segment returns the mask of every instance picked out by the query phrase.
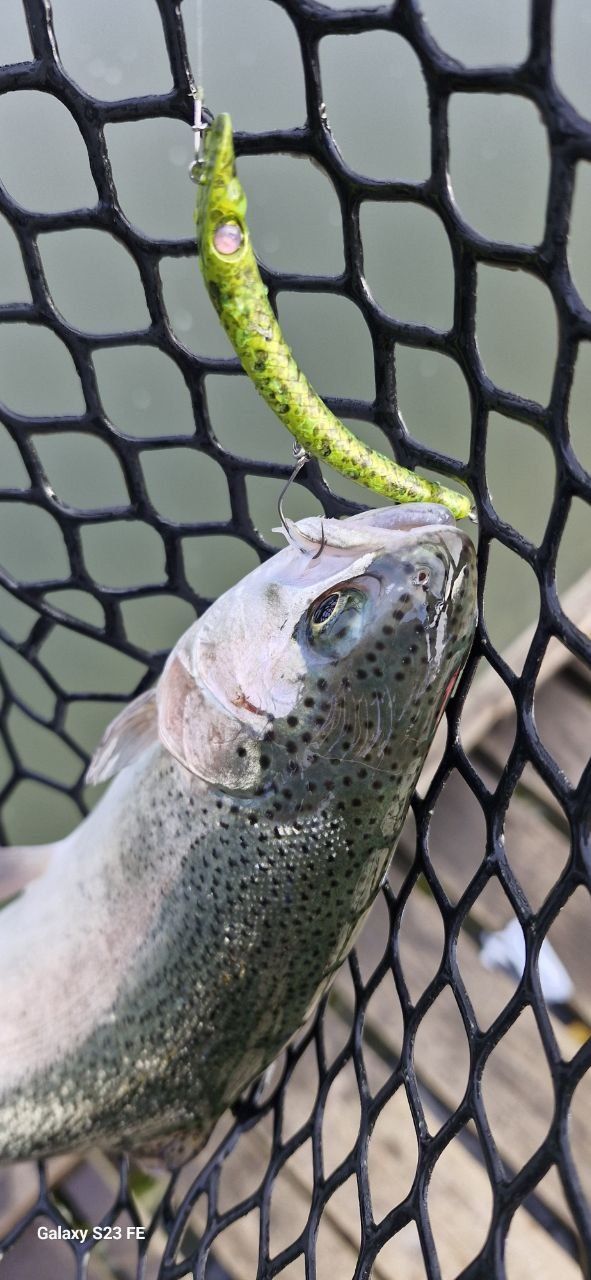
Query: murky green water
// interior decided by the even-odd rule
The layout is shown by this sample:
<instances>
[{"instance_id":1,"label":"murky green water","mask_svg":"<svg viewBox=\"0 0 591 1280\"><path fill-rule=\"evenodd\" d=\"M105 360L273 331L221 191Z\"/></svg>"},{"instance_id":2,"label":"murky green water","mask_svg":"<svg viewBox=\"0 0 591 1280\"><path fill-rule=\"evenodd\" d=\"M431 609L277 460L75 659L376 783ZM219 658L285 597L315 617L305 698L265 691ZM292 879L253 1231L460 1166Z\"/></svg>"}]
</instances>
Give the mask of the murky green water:
<instances>
[{"instance_id":1,"label":"murky green water","mask_svg":"<svg viewBox=\"0 0 591 1280\"><path fill-rule=\"evenodd\" d=\"M98 388L114 431L110 445L75 428L33 439L59 501L91 511L106 504L126 507L130 495L116 449L120 436L132 440L150 498L163 517L191 521L230 518L229 491L222 467L189 448L194 428L188 391L178 367L158 350L123 345L93 353ZM429 108L417 58L402 38L384 33L322 40L320 54L325 101L332 130L348 166L370 176L423 181L429 168ZM466 221L484 235L528 244L541 238L548 184L548 153L544 125L532 104L509 95L453 95L450 104L450 171L455 198ZM269 0L204 0L203 68L209 106L231 112L237 128L291 127L305 119L304 86L296 36L286 14ZM343 269L342 225L338 198L327 177L305 160L273 155L240 160L255 247L271 268L329 276ZM64 67L85 90L111 100L169 89L170 75L156 5L148 0L54 0L56 34ZM454 285L449 243L439 218L416 205L364 203L361 219L366 278L377 301L395 317L444 329L451 323ZM22 91L0 98L0 174L8 192L25 207L49 212L94 204L96 195L81 134L63 105L47 95ZM556 319L547 288L525 273L482 267L478 279L477 338L485 370L500 385L546 404L556 352ZM106 333L148 325L148 315L138 270L126 250L102 231L39 234L40 259L55 306L80 330ZM123 213L150 237L192 237L194 190L186 174L192 143L189 129L179 122L154 120L108 126L106 142ZM352 302L324 294L285 293L279 296L280 321L303 367L322 394L372 399L375 391L372 348L364 321ZM497 513L539 544L552 501L555 471L551 448L533 429L493 413L488 426L487 473ZM400 411L411 436L463 460L467 456L470 426L468 389L460 369L450 358L399 344L395 357ZM84 405L71 356L58 338L39 326L3 325L0 329L0 399L17 414L77 416ZM517 0L423 0L424 17L442 48L472 65L519 62L527 52L528 3ZM245 379L211 373L205 384L216 436L230 455L288 462L292 442ZM165 579L163 541L146 524L115 521L82 530L82 552L90 573L109 586L156 585ZM169 256L161 263L164 298L173 334L187 350L222 357L232 354L203 288L195 259ZM24 578L68 577L60 528L48 515L17 503L0 506L0 555L7 567ZM61 628L42 649L47 668L75 694L101 689L127 695L143 668ZM486 618L494 642L503 647L538 613L540 596L532 570L514 554L496 546L487 583ZM590 115L591 14L584 0L557 0L555 21L556 71L562 88L582 113ZM252 552L235 538L186 539L183 544L184 570L203 596L223 590L257 562ZM65 829L73 821L68 801L29 782L21 785L9 810L10 837L30 840ZM168 646L192 618L185 603L149 595L123 605L129 638L147 648ZM74 754L15 710L9 731L22 757L68 784L78 765ZM578 165L570 258L575 285L591 306L591 164ZM591 520L582 503L574 504L558 561L561 592L589 567ZM579 355L569 421L573 443L582 463L590 467L591 349L584 343ZM0 301L26 301L30 297L16 238L0 217ZM31 56L20 2L4 0L0 12L0 46L8 62ZM91 747L113 708L83 701L71 704L66 725L80 745ZM254 476L247 480L250 507L257 525L272 542L279 482ZM1 647L9 677L44 718L51 714L52 693ZM29 480L12 440L0 423L1 485L26 489ZM52 596L59 606L99 627L103 610L87 593L62 590ZM33 615L2 594L1 622L13 635L26 635ZM311 496L297 489L287 501L292 517L315 510ZM368 493L330 473L332 487L365 502ZM370 423L354 427L370 443L384 449L384 436ZM184 1L191 49L196 49L195 7ZM142 446L142 439L171 435L171 444L155 452Z\"/></svg>"}]
</instances>

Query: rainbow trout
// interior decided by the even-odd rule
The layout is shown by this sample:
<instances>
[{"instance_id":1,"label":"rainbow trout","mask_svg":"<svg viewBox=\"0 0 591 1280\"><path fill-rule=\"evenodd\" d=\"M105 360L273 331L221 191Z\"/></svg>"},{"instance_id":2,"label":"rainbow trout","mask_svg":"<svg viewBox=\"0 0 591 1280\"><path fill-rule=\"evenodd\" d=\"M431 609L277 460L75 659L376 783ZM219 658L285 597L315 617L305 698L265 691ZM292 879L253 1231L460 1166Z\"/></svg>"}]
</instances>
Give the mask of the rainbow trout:
<instances>
[{"instance_id":1,"label":"rainbow trout","mask_svg":"<svg viewBox=\"0 0 591 1280\"><path fill-rule=\"evenodd\" d=\"M475 623L475 563L472 545L442 506L416 504L367 512L342 520L309 519L290 526L291 543L218 599L175 645L156 688L138 697L110 725L90 765L91 782L117 775L93 811L70 836L48 847L0 851L0 886L5 893L25 889L0 912L0 1160L9 1161L98 1145L176 1164L203 1145L219 1116L267 1066L307 1018L345 958L383 881L434 731L469 649Z\"/></svg>"}]
</instances>

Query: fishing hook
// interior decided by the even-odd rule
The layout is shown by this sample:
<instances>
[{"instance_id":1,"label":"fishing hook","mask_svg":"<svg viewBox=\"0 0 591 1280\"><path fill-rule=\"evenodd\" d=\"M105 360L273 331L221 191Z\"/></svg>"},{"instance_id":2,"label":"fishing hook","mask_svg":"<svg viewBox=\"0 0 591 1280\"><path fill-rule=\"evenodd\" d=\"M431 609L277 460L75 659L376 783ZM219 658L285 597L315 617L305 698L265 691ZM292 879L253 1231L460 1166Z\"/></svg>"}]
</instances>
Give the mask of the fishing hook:
<instances>
[{"instance_id":1,"label":"fishing hook","mask_svg":"<svg viewBox=\"0 0 591 1280\"><path fill-rule=\"evenodd\" d=\"M282 506L283 500L291 485L311 456L299 443L293 442L293 453L296 461L295 466L287 480L279 496L277 509L282 526L289 541L299 549L302 554L310 555L310 545L301 545L296 535L297 524L285 517ZM316 560L321 554L326 544L326 539L324 529L324 523L321 517L321 541L318 549L310 559Z\"/></svg>"},{"instance_id":2,"label":"fishing hook","mask_svg":"<svg viewBox=\"0 0 591 1280\"><path fill-rule=\"evenodd\" d=\"M308 554L308 549L299 545L292 531L288 526L294 522L288 523L284 514L282 505L284 498L295 479L309 459L309 454L303 447L296 442L293 442L293 452L295 465L282 489L278 499L277 508L279 517L283 528L289 541L295 544L303 554Z\"/></svg>"},{"instance_id":3,"label":"fishing hook","mask_svg":"<svg viewBox=\"0 0 591 1280\"><path fill-rule=\"evenodd\" d=\"M282 504L285 496L298 474L309 460L310 455L302 446L294 441L293 450L295 465L279 495L277 508L279 517L283 528L289 541L298 547L302 554L310 555L310 549L308 545L302 546L298 541L294 531L298 528L294 522L285 519ZM323 521L321 518L321 541L318 551L310 558L314 560L320 556L326 544Z\"/></svg>"}]
</instances>

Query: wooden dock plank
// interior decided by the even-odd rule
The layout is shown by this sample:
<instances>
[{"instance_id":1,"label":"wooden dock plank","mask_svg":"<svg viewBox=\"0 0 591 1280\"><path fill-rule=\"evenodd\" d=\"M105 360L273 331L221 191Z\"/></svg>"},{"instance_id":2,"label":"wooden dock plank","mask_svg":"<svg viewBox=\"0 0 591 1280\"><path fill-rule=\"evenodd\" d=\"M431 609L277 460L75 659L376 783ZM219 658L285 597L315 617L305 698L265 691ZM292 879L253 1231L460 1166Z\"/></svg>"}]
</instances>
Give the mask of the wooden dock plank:
<instances>
[{"instance_id":1,"label":"wooden dock plank","mask_svg":"<svg viewBox=\"0 0 591 1280\"><path fill-rule=\"evenodd\" d=\"M47 1186L57 1188L78 1221L95 1227L115 1201L119 1184L118 1171L108 1157L97 1151L83 1158L78 1155L57 1157L47 1162ZM69 1274L70 1263L67 1246L50 1241L39 1241L36 1232L41 1221L52 1227L51 1221L40 1218L35 1220L23 1239L0 1262L0 1280L23 1280L24 1275L56 1277ZM36 1165L31 1162L7 1167L0 1172L0 1235L4 1236L10 1228L22 1218L39 1197L39 1182ZM96 1245L91 1254L88 1270L88 1280L115 1280L119 1277L135 1277L137 1270L137 1244L124 1240ZM143 1280L156 1280L160 1262L149 1258L144 1273ZM124 1231L132 1219L126 1216L118 1220ZM159 1231L160 1253L164 1248L166 1237Z\"/></svg>"},{"instance_id":2,"label":"wooden dock plank","mask_svg":"<svg viewBox=\"0 0 591 1280\"><path fill-rule=\"evenodd\" d=\"M565 673L539 686L536 692L534 703L534 714L539 735L542 743L566 774L571 784L577 785L582 770L589 759L591 751L591 697L586 696ZM510 717L498 721L481 744L487 758L499 772L504 768L514 741L514 731ZM522 783L565 822L563 810L535 769L528 765L522 776Z\"/></svg>"},{"instance_id":3,"label":"wooden dock plank","mask_svg":"<svg viewBox=\"0 0 591 1280\"><path fill-rule=\"evenodd\" d=\"M505 1255L508 1280L544 1280L583 1280L583 1272L575 1259L568 1255L544 1228L532 1218L525 1208L519 1208L513 1218L508 1235Z\"/></svg>"},{"instance_id":4,"label":"wooden dock plank","mask_svg":"<svg viewBox=\"0 0 591 1280\"><path fill-rule=\"evenodd\" d=\"M444 1280L456 1276L480 1249L488 1229L492 1196L485 1168L459 1140L452 1141L436 1165L429 1196L430 1218ZM540 1140L549 1121L548 1090L542 1090L542 1050L534 1028L525 1021L515 1042L501 1041L501 1055L491 1059L490 1110L503 1154L517 1167ZM417 1146L410 1110L401 1090L379 1116L368 1148L368 1169L374 1216L377 1222L408 1193L416 1170ZM330 1199L321 1223L319 1280L352 1278L357 1258L359 1217L355 1184L350 1179L338 1197ZM285 1166L281 1189L275 1188L271 1201L271 1255L297 1237L309 1210L312 1192L312 1172L307 1143ZM512 1280L531 1280L531 1257L537 1258L536 1275L545 1280L560 1274L562 1280L581 1280L577 1265L524 1210L516 1218L511 1235ZM449 1010L442 1009L430 1026L425 1044L417 1052L417 1075L454 1106L458 1099L447 1083L456 1073L465 1083L468 1061L458 1062L458 1027L450 1025ZM358 1136L359 1098L354 1071L345 1067L335 1079L328 1097L323 1134L329 1172L352 1148ZM270 1130L262 1126L240 1139L223 1207L242 1200L265 1175L271 1143ZM219 1237L214 1252L235 1280L256 1280L258 1248L258 1215L250 1216ZM423 1280L424 1270L417 1237L407 1231L376 1259L372 1272L373 1280L393 1280L391 1258L405 1257L404 1280ZM421 900L417 908L410 899L418 956L424 956L435 933L432 905ZM391 1024L391 992L379 989L368 1008L368 1023L388 1041ZM293 1078L289 1096L302 1116L308 1114L318 1079L312 1071L309 1077ZM325 1024L329 1064L343 1044L337 1010L329 1009ZM572 1230L572 1223L558 1184L547 1184L540 1193ZM485 988L500 981L503 1004L513 988L504 975L488 975L478 966L478 980ZM429 1130L434 1135L442 1123L424 1094L424 1111ZM590 1135L583 1107L577 1117L578 1150ZM376 1055L364 1039L364 1061L370 1078L380 1074L372 1060ZM350 987L345 969L337 980L340 996L350 1000ZM414 986L419 986L426 964L415 963ZM341 1115L341 1134L334 1139L335 1115ZM429 978L438 964L438 953L427 964ZM528 1053L529 1074L523 1079L523 1053ZM380 930L371 930L371 920L367 940L379 938ZM394 1062L401 1044L390 1043ZM523 1106L531 1094L535 1094L534 1106Z\"/></svg>"},{"instance_id":5,"label":"wooden dock plank","mask_svg":"<svg viewBox=\"0 0 591 1280\"><path fill-rule=\"evenodd\" d=\"M480 805L458 772L453 771L436 802L430 829L429 850L432 864L452 901L458 901L485 857L487 847L485 821ZM525 793L515 792L508 807L505 824L505 850L509 864L525 892L534 911L539 909L548 893L554 886L568 859L570 848L566 834L549 822L540 806L530 801ZM496 903L489 902L485 893L476 902L473 909L483 927L498 928L505 922ZM487 788L494 790L496 779L491 769L479 760L478 771ZM404 846L408 854L414 852L407 838ZM512 909L507 901L507 914Z\"/></svg>"},{"instance_id":6,"label":"wooden dock plank","mask_svg":"<svg viewBox=\"0 0 591 1280\"><path fill-rule=\"evenodd\" d=\"M47 1280L75 1280L76 1269L74 1252L66 1242L38 1239L37 1231L40 1224L50 1229L54 1225L50 1218L41 1217L34 1220L8 1253L0 1257L0 1280Z\"/></svg>"},{"instance_id":7,"label":"wooden dock plank","mask_svg":"<svg viewBox=\"0 0 591 1280\"><path fill-rule=\"evenodd\" d=\"M461 719L461 736L464 750L468 753L489 734L492 728L503 718L509 723L514 717L515 710L513 698L508 688L489 664L483 661L479 666L465 703ZM561 596L561 603L565 613L584 635L591 635L591 569ZM589 670L576 660L557 638L552 637L548 644L538 679L537 700L543 686L550 682L570 663L583 670L586 678L590 678ZM525 629L504 651L503 658L514 672L520 673L534 637L536 626L532 625ZM438 753L437 748L430 755L423 770L419 790L423 793L434 772L433 759ZM438 734L440 741L445 740L445 724Z\"/></svg>"},{"instance_id":8,"label":"wooden dock plank","mask_svg":"<svg viewBox=\"0 0 591 1280\"><path fill-rule=\"evenodd\" d=\"M80 1221L87 1223L92 1227L97 1226L116 1200L119 1182L118 1170L107 1156L99 1151L93 1152L74 1169L60 1185L60 1190ZM127 1227L135 1226L128 1213L116 1219L124 1234L122 1240L102 1241L94 1245L89 1259L87 1280L117 1280L121 1276L135 1277L137 1273L139 1253L137 1240L126 1238ZM159 1269L159 1261L149 1253L141 1280L156 1280ZM159 1229L156 1234L160 1255L164 1249L167 1236Z\"/></svg>"},{"instance_id":9,"label":"wooden dock plank","mask_svg":"<svg viewBox=\"0 0 591 1280\"><path fill-rule=\"evenodd\" d=\"M490 1223L492 1192L484 1165L456 1138L436 1163L428 1196L429 1215L443 1280L452 1280L477 1254L485 1241ZM369 1143L368 1167L374 1217L377 1222L408 1193L416 1171L417 1144L408 1106L400 1090L379 1118ZM352 1280L358 1255L359 1216L355 1183L350 1179L329 1202L321 1220L317 1250L317 1280ZM578 1266L524 1210L517 1217L511 1233L511 1280L530 1280L532 1256L536 1258L536 1276L541 1280L582 1280ZM271 1240L282 1247L297 1236L309 1212L312 1196L312 1173L310 1164L298 1156L287 1164L281 1196L271 1196ZM259 1214L239 1220L216 1240L215 1254L234 1280L257 1280ZM406 1280L424 1280L425 1271L417 1233L413 1227L402 1230L377 1256L371 1272L372 1280L391 1280L399 1275ZM241 1137L232 1176L234 1204L239 1202L265 1173L270 1150L270 1135L261 1128ZM338 1092L344 1118L357 1111L356 1085L350 1073L343 1072ZM425 1117L431 1133L436 1133L441 1121L425 1101ZM356 1137L353 1126L349 1126L345 1147ZM373 1051L365 1048L363 1057L370 1058ZM305 1092L305 1081L298 1087ZM561 1201L555 1190L554 1200Z\"/></svg>"},{"instance_id":10,"label":"wooden dock plank","mask_svg":"<svg viewBox=\"0 0 591 1280\"><path fill-rule=\"evenodd\" d=\"M4 1167L0 1171L0 1238L4 1237L35 1204L39 1196L39 1178L36 1163L24 1162ZM50 1187L59 1183L78 1163L80 1158L77 1154L56 1157L47 1163L47 1182Z\"/></svg>"},{"instance_id":11,"label":"wooden dock plank","mask_svg":"<svg viewBox=\"0 0 591 1280\"><path fill-rule=\"evenodd\" d=\"M452 901L458 901L484 858L486 851L486 831L480 806L459 774L454 770L436 803L430 830L430 858L441 884ZM550 821L536 799L519 790L514 794L507 812L505 828L505 849L509 864L525 892L533 911L537 911L557 881L569 857L570 845L566 834ZM569 900L552 925L547 937L569 973L574 985L573 1010L591 1024L591 991L588 984L591 967L591 896L581 887ZM495 876L472 906L470 916L479 927L487 931L501 930L513 917L512 907ZM401 840L401 853L407 864L414 856L414 835L410 830ZM479 773L488 787L494 788L495 777L488 766L479 761Z\"/></svg>"},{"instance_id":12,"label":"wooden dock plank","mask_svg":"<svg viewBox=\"0 0 591 1280\"><path fill-rule=\"evenodd\" d=\"M532 1015L525 1013L488 1058L483 1085L487 1109L500 1154L509 1167L520 1168L544 1137L552 1116L552 1089L544 1051ZM417 1034L414 1063L418 1079L451 1110L455 1108L467 1082L468 1048L459 1013L452 1017L451 993L448 1000L438 999L426 1015ZM437 907L428 895L413 890L405 910L407 925L416 945L406 950L404 965L413 992L426 988L441 959L441 934ZM503 973L485 971L480 961L477 945L469 935L464 935L460 959L462 976L478 1008L480 1024L486 1027L510 998L515 984ZM368 1017L396 1060L401 1048L397 1014L393 1017L392 988L381 985L368 1005ZM564 1056L570 1056L572 1045L568 1030L556 1019L552 1019L553 1030ZM358 944L377 962L380 952L372 956L373 934L370 920ZM549 1206L560 1216L565 1204L550 1190L543 1189ZM581 1135L591 1145L591 1115L580 1116ZM580 1173L587 1194L591 1196L591 1167Z\"/></svg>"},{"instance_id":13,"label":"wooden dock plank","mask_svg":"<svg viewBox=\"0 0 591 1280\"><path fill-rule=\"evenodd\" d=\"M567 775L573 785L577 785L583 768L588 761L591 751L591 697L585 697L577 687L562 675L536 689L534 701L534 712L538 733L543 744Z\"/></svg>"},{"instance_id":14,"label":"wooden dock plank","mask_svg":"<svg viewBox=\"0 0 591 1280\"><path fill-rule=\"evenodd\" d=\"M574 683L584 692L591 696L591 666L574 657L565 670L565 676Z\"/></svg>"},{"instance_id":15,"label":"wooden dock plank","mask_svg":"<svg viewBox=\"0 0 591 1280\"><path fill-rule=\"evenodd\" d=\"M489 1230L492 1201L491 1187L484 1167L469 1155L459 1140L455 1139L437 1162L430 1185L428 1197L429 1216L441 1268L441 1280L454 1280L460 1270L469 1265L484 1243ZM525 1210L521 1209L516 1216L510 1234L510 1280L550 1280L583 1280L579 1266ZM427 1106L425 1113L431 1131L436 1130L437 1124ZM388 1280L394 1280L396 1273L391 1270Z\"/></svg>"}]
</instances>

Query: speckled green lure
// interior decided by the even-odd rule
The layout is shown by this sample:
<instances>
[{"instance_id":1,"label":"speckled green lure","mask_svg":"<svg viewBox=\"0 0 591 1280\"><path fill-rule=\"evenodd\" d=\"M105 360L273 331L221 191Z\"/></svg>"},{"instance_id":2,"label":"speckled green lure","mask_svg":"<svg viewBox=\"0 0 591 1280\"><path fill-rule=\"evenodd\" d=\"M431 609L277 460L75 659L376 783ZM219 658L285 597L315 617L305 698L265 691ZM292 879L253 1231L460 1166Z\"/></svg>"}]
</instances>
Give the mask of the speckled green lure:
<instances>
[{"instance_id":1,"label":"speckled green lure","mask_svg":"<svg viewBox=\"0 0 591 1280\"><path fill-rule=\"evenodd\" d=\"M194 175L198 184L196 222L201 268L207 288L225 330L245 370L271 409L278 415L302 447L357 482L399 502L430 502L445 505L457 519L471 515L471 498L424 479L363 444L326 406L299 368L281 332L259 272L246 221L247 198L236 174L231 119L226 113L218 115L205 134L203 160L195 166Z\"/></svg>"}]
</instances>

